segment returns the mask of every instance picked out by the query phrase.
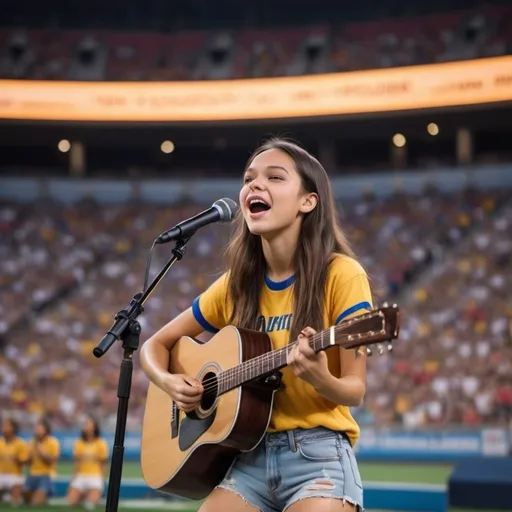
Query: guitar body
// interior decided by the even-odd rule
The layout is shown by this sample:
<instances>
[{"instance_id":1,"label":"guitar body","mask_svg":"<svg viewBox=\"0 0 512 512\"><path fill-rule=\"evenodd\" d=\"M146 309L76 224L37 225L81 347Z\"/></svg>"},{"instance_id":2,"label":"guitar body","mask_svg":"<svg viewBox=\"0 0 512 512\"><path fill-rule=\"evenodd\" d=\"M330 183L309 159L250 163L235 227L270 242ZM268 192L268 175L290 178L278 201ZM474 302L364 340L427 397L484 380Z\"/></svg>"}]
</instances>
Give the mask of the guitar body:
<instances>
[{"instance_id":1,"label":"guitar body","mask_svg":"<svg viewBox=\"0 0 512 512\"><path fill-rule=\"evenodd\" d=\"M256 447L266 432L272 412L273 394L280 379L271 379L275 372L286 366L288 352L297 341L273 351L271 340L266 333L227 326L204 345L189 337L183 337L172 347L169 372L193 376L203 383L204 391L195 411L186 415L178 410L168 394L151 383L148 391L142 432L141 465L145 481L152 489L195 500L205 498L224 477L238 454ZM397 305L385 306L327 328L309 338L309 345L317 352L336 346L359 351L359 347L366 346L367 354L372 355L368 345L397 339L399 330L399 311ZM378 344L379 355L385 350Z\"/></svg>"},{"instance_id":2,"label":"guitar body","mask_svg":"<svg viewBox=\"0 0 512 512\"><path fill-rule=\"evenodd\" d=\"M151 383L148 390L142 433L141 464L144 478L149 487L159 491L195 500L205 498L224 477L236 456L241 452L250 450L256 447L266 432L272 411L273 389L243 385L217 396L202 400L201 404L191 416L176 410L169 395ZM221 330L208 343L201 343L189 337L183 337L174 345L171 354L170 372L190 375L204 383L205 388L216 382L215 374L273 350L271 340L266 333L241 329L230 326Z\"/></svg>"}]
</instances>

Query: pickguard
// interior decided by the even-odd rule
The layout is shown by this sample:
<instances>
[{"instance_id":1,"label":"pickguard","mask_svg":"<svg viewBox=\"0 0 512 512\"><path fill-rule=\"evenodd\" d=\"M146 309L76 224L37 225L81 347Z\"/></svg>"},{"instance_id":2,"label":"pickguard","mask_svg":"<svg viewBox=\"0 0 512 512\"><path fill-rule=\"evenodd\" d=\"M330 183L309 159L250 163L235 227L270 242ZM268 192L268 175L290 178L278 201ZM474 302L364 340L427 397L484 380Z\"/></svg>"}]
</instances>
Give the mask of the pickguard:
<instances>
[{"instance_id":1,"label":"pickguard","mask_svg":"<svg viewBox=\"0 0 512 512\"><path fill-rule=\"evenodd\" d=\"M179 430L179 438L178 443L180 450L184 451L191 447L196 442L198 438L208 430L215 420L216 414L216 409L214 409L210 415L205 418L200 418L194 415L194 417L190 417L187 415L183 417Z\"/></svg>"}]
</instances>

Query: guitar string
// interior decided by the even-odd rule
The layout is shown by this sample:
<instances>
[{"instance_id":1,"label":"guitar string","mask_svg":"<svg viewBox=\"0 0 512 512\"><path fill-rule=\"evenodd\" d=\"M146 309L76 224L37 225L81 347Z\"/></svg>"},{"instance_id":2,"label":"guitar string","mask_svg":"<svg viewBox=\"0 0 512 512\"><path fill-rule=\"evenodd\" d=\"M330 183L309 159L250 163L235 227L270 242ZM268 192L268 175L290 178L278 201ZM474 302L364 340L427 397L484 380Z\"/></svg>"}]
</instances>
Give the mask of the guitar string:
<instances>
[{"instance_id":1,"label":"guitar string","mask_svg":"<svg viewBox=\"0 0 512 512\"><path fill-rule=\"evenodd\" d=\"M217 376L207 379L203 382L204 390L203 395L207 395L215 391L224 384L228 383L228 384L244 373L249 373L250 370L263 368L263 362L274 358L276 353L279 353L279 356L297 344L297 342L293 342L293 343L276 351L271 352L267 354L262 358L262 362L254 362L252 361L243 368L240 368L228 374L224 373L230 371L231 369L224 370L220 377ZM320 348L322 347L323 335L318 339L312 339L312 348L317 349L317 342L320 341ZM348 338L349 335L344 335ZM241 366L245 364L243 362Z\"/></svg>"},{"instance_id":2,"label":"guitar string","mask_svg":"<svg viewBox=\"0 0 512 512\"><path fill-rule=\"evenodd\" d=\"M272 351L240 364L236 367L227 369L222 371L213 377L209 378L202 382L203 386L203 397L212 394L217 394L219 389L222 385L234 383L239 376L245 373L249 373L253 369L263 369L263 365L268 362L275 359L277 355L280 357L286 353L298 344L297 340L280 349ZM318 341L320 341L320 349L322 349L324 333L331 330L327 329L315 334L309 338L309 345L316 350ZM357 323L367 319L369 315L363 315L353 320ZM337 332L337 334L347 341L351 334L345 334ZM344 328L355 322L349 321L348 325L343 325ZM257 376L247 379L252 380ZM380 330L385 330L383 326ZM270 373L275 370L269 370ZM263 371L262 375L266 374ZM238 384L235 387L242 385Z\"/></svg>"},{"instance_id":3,"label":"guitar string","mask_svg":"<svg viewBox=\"0 0 512 512\"><path fill-rule=\"evenodd\" d=\"M225 370L216 376L205 380L203 384L204 388L204 394L208 394L208 392L216 389L224 384L228 384L232 381L236 381L236 379L244 374L249 374L253 370L263 368L264 361L265 362L271 361L276 358L275 355L262 359L262 363L253 363L245 365L242 362L243 368L237 368L236 370L230 369ZM279 358L287 351L275 351ZM290 345L290 350L295 345Z\"/></svg>"},{"instance_id":4,"label":"guitar string","mask_svg":"<svg viewBox=\"0 0 512 512\"><path fill-rule=\"evenodd\" d=\"M263 365L267 362L275 358L276 355L283 356L286 352L286 351L294 347L298 342L293 342L285 347L267 354L259 361L247 361L234 371L230 368L223 371L220 377L217 375L208 379L203 382L203 387L206 383L205 391L217 388L221 385L236 380L236 378L245 373L248 374L252 370L258 370L263 369ZM313 339L311 344L313 349L322 348L322 337L319 339ZM316 344L320 340L320 347Z\"/></svg>"},{"instance_id":5,"label":"guitar string","mask_svg":"<svg viewBox=\"0 0 512 512\"><path fill-rule=\"evenodd\" d=\"M224 375L223 377L229 379L247 371L248 370L254 369L274 359L277 355L281 356L298 344L298 339L282 348L272 351L240 364L236 367L224 370L222 373L230 372L229 376ZM317 348L317 342L323 343L324 333L330 330L328 329L316 334L309 338L309 345L316 350ZM215 381L219 378L216 376L204 381L206 383L210 381Z\"/></svg>"},{"instance_id":6,"label":"guitar string","mask_svg":"<svg viewBox=\"0 0 512 512\"><path fill-rule=\"evenodd\" d=\"M218 393L218 389L224 385L228 385L231 383L235 383L238 377L243 376L244 373L249 374L251 370L256 369L261 365L258 364L252 364L243 369L238 369L235 371L228 374L223 373L229 371L229 369L224 371L219 378L215 377L207 380L210 381L204 389L203 396ZM280 357L284 351L279 353ZM254 377L247 380L251 380L257 377Z\"/></svg>"},{"instance_id":7,"label":"guitar string","mask_svg":"<svg viewBox=\"0 0 512 512\"><path fill-rule=\"evenodd\" d=\"M280 356L298 344L298 341L294 341L286 346L279 349L257 357L258 361L250 360L240 364L238 367L231 368L224 370L219 374L203 381L204 393L208 389L213 389L217 387L219 382L225 382L234 379L240 375L249 371L250 370L255 369L272 360L278 355ZM316 344L318 341L322 341L323 336L317 337L323 333L319 333L310 338L310 346L315 349L317 348ZM229 371L229 375L225 374ZM212 383L212 387L208 385ZM219 378L218 375L222 375Z\"/></svg>"},{"instance_id":8,"label":"guitar string","mask_svg":"<svg viewBox=\"0 0 512 512\"><path fill-rule=\"evenodd\" d=\"M288 350L292 349L299 342L297 340L280 349L273 351L267 353L254 359L239 364L233 372L233 368L227 369L221 372L224 374L220 378L216 375L203 381L203 386L212 383L215 388L218 382L234 379L240 375L254 369L262 369L264 364L274 359L278 355L280 356ZM324 333L326 333L330 330L328 329L315 334L309 339L309 343L312 348L317 349L317 342L320 342L320 348L322 348ZM345 340L351 335L337 332L338 337L341 335ZM357 320L361 320L360 316ZM229 371L229 375L225 374ZM270 372L273 371L269 369Z\"/></svg>"}]
</instances>

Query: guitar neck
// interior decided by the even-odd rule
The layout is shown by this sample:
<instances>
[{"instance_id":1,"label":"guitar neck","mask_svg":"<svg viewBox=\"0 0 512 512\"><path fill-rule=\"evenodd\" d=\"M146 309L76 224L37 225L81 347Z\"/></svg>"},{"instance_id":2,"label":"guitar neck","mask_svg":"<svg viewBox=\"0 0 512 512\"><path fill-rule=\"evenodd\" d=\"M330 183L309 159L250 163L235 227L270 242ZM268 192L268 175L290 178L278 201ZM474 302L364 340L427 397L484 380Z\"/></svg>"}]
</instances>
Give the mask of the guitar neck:
<instances>
[{"instance_id":1,"label":"guitar neck","mask_svg":"<svg viewBox=\"0 0 512 512\"><path fill-rule=\"evenodd\" d=\"M251 381L268 375L287 366L287 355L298 342L296 341L280 349L275 350L249 360L232 368L223 371L218 374L218 395L222 394ZM334 326L328 329L316 334L309 339L309 345L317 352L336 345L337 330Z\"/></svg>"}]
</instances>

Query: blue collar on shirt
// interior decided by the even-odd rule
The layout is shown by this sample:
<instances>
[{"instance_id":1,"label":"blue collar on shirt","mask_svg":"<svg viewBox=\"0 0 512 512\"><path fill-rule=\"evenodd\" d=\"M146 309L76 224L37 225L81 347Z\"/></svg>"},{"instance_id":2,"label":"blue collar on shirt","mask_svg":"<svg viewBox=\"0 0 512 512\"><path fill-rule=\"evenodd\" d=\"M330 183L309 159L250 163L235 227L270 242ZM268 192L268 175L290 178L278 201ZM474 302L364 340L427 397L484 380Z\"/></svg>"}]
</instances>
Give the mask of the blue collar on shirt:
<instances>
[{"instance_id":1,"label":"blue collar on shirt","mask_svg":"<svg viewBox=\"0 0 512 512\"><path fill-rule=\"evenodd\" d=\"M290 286L295 282L295 276L293 275L283 281L278 282L274 281L272 281L266 274L265 277L265 283L270 290L275 291L280 291L284 290Z\"/></svg>"}]
</instances>

